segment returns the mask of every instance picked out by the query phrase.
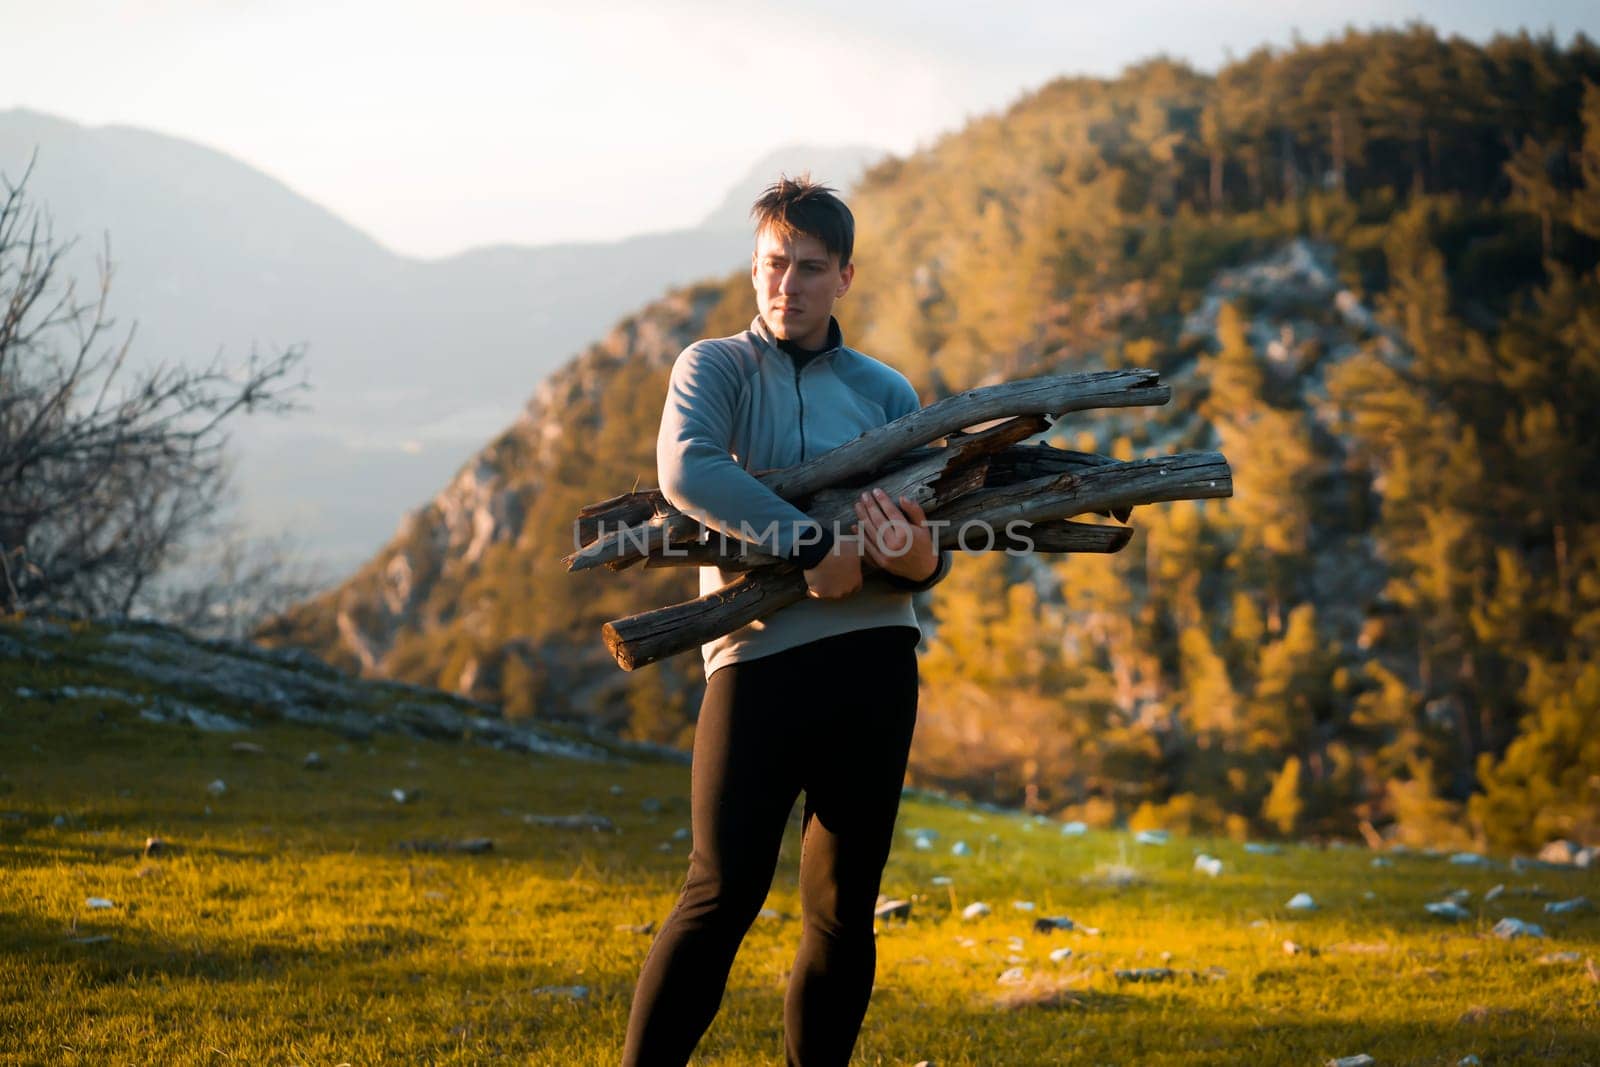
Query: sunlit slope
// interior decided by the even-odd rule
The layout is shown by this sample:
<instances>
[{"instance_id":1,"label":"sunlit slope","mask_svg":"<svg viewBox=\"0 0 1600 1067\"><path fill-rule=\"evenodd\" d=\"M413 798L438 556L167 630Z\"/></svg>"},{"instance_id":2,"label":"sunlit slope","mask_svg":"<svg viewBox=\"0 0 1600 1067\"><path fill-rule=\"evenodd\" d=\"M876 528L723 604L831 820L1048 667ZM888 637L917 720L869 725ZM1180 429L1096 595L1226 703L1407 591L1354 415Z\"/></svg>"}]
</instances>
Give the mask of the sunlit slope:
<instances>
[{"instance_id":1,"label":"sunlit slope","mask_svg":"<svg viewBox=\"0 0 1600 1067\"><path fill-rule=\"evenodd\" d=\"M539 750L349 723L293 722L248 701L209 700L176 675L164 683L107 661L106 631L30 631L0 626L0 1063L434 1062L616 1063L636 972L686 870L688 768L638 753ZM1365 1051L1379 1062L1593 1063L1600 920L1591 909L1548 915L1544 906L1600 893L1595 873L1518 864L1292 845L1274 851L1179 836L1153 843L908 795L883 890L912 904L909 919L879 925L877 988L854 1063L871 1064L1313 1063ZM749 935L698 1063L732 1066L781 1060L782 991L796 942L798 839L791 826L768 909ZM164 700L232 717L247 728L221 731L139 714ZM1506 916L1542 925L1545 937L1504 940L1490 932ZM1423 909L1455 894L1467 917L1441 920ZM1036 931L1040 918L1070 917L1074 930ZM1195 870L1198 851L1221 861L1219 875ZM1294 912L1286 902L1304 891L1317 909ZM374 706L397 697L367 686ZM961 918L978 901L990 915Z\"/></svg>"}]
</instances>

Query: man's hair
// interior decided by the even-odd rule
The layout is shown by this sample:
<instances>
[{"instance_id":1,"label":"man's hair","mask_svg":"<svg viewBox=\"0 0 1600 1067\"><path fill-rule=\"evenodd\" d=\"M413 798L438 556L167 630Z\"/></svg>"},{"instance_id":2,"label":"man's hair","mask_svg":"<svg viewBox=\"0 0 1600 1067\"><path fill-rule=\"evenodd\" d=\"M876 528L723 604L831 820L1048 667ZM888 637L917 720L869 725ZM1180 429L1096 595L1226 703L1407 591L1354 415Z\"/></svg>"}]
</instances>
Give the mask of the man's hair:
<instances>
[{"instance_id":1,"label":"man's hair","mask_svg":"<svg viewBox=\"0 0 1600 1067\"><path fill-rule=\"evenodd\" d=\"M852 213L832 188L813 181L807 171L795 179L785 175L765 189L755 202L750 213L755 222L755 231L758 235L769 226L781 238L808 236L819 239L830 254L837 254L840 267L850 264L853 252L854 222Z\"/></svg>"}]
</instances>

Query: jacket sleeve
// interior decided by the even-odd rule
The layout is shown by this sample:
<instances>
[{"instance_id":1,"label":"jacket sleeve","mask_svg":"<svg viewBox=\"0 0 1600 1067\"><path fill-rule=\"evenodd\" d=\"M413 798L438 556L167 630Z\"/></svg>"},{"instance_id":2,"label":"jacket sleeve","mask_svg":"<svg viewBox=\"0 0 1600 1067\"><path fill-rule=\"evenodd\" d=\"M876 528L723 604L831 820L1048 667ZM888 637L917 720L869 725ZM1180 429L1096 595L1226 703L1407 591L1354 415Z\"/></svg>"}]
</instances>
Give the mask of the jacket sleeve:
<instances>
[{"instance_id":1,"label":"jacket sleeve","mask_svg":"<svg viewBox=\"0 0 1600 1067\"><path fill-rule=\"evenodd\" d=\"M884 410L891 421L920 409L920 400L914 388L904 376L896 374L896 381ZM901 591L918 592L929 589L948 575L951 563L951 553L947 550L939 550L936 568L929 577L919 582L886 572L882 576L888 584Z\"/></svg>"},{"instance_id":2,"label":"jacket sleeve","mask_svg":"<svg viewBox=\"0 0 1600 1067\"><path fill-rule=\"evenodd\" d=\"M731 450L741 381L733 363L713 346L700 341L686 348L674 361L657 438L658 483L665 499L707 527L752 544L759 550L793 560L809 570L828 554L833 544L833 533L769 489L734 460Z\"/></svg>"}]
</instances>

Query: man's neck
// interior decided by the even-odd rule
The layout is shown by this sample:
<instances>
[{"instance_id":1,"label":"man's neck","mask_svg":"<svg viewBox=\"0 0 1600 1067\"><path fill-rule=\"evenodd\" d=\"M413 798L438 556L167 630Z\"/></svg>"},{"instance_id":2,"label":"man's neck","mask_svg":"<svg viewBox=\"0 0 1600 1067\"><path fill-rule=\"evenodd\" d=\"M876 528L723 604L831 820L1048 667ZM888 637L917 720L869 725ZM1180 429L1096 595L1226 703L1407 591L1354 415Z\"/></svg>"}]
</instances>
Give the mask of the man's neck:
<instances>
[{"instance_id":1,"label":"man's neck","mask_svg":"<svg viewBox=\"0 0 1600 1067\"><path fill-rule=\"evenodd\" d=\"M779 338L773 335L778 347L800 363L842 345L842 336L835 319L830 316L827 328L818 335L808 338L804 341L792 338Z\"/></svg>"}]
</instances>

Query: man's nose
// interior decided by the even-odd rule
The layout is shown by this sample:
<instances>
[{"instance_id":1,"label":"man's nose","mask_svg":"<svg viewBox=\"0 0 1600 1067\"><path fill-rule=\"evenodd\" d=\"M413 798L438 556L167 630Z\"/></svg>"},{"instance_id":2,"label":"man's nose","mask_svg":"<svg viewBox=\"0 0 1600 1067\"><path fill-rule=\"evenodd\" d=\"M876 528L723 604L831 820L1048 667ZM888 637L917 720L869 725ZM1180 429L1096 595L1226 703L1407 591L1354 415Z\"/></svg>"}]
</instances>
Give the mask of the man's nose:
<instances>
[{"instance_id":1,"label":"man's nose","mask_svg":"<svg viewBox=\"0 0 1600 1067\"><path fill-rule=\"evenodd\" d=\"M785 269L780 279L780 291L786 294L797 293L800 289L800 278L798 268L792 265Z\"/></svg>"}]
</instances>

